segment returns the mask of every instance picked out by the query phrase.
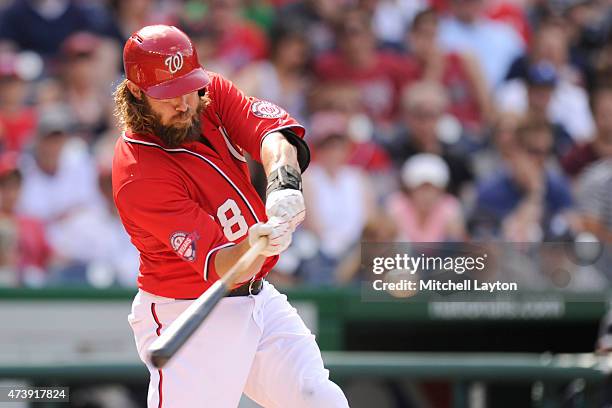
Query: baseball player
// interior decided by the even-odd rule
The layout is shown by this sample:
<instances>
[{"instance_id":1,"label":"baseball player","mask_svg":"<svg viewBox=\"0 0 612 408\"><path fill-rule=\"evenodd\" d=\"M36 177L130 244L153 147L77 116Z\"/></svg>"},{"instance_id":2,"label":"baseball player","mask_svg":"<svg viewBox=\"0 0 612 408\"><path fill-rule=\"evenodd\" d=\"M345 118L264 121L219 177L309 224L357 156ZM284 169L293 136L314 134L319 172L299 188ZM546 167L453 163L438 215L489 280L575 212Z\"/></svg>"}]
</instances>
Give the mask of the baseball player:
<instances>
[{"instance_id":1,"label":"baseball player","mask_svg":"<svg viewBox=\"0 0 612 408\"><path fill-rule=\"evenodd\" d=\"M309 163L309 149L303 140L304 128L279 107L269 102L247 97L228 80L201 67L194 46L186 34L171 25L144 26L126 41L123 56L126 79L115 89L116 112L126 130L116 143L113 165L113 193L120 217L140 255L139 290L128 319L133 330L139 355L150 370L148 408L236 407L243 392L264 407L348 407L347 400L338 386L330 381L314 337L288 301L264 278L290 243L293 231L304 219L305 211L301 188L301 173ZM146 351L151 343L200 295L231 268L234 262L262 236L269 238L263 253L226 297L222 299L200 329L163 369L158 370L149 364ZM268 180L266 205L262 202L251 184L244 151L263 164Z\"/></svg>"}]
</instances>

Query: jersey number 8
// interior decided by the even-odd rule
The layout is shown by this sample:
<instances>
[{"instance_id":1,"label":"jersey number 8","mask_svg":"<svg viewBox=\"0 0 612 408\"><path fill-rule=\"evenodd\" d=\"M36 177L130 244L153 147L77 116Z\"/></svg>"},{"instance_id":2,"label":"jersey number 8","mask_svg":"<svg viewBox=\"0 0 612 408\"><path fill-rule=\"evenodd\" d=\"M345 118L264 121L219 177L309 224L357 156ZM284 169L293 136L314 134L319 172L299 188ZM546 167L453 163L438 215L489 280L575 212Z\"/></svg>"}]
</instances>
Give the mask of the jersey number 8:
<instances>
[{"instance_id":1,"label":"jersey number 8","mask_svg":"<svg viewBox=\"0 0 612 408\"><path fill-rule=\"evenodd\" d=\"M228 199L217 209L217 217L221 225L222 225L224 234L229 241L234 241L240 238L246 234L248 230L248 226L245 219L242 215L239 207L233 199Z\"/></svg>"}]
</instances>

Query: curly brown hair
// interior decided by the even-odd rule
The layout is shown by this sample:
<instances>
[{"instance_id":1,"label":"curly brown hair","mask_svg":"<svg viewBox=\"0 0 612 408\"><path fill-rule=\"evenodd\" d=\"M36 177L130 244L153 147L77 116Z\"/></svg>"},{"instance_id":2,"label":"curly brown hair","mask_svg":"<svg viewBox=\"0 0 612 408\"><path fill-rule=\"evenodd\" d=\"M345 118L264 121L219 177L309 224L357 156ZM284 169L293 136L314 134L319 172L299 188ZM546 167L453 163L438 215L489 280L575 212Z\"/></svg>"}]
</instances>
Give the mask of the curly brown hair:
<instances>
[{"instance_id":1,"label":"curly brown hair","mask_svg":"<svg viewBox=\"0 0 612 408\"><path fill-rule=\"evenodd\" d=\"M115 104L114 113L124 131L128 129L135 133L156 133L155 130L159 127L158 118L151 109L145 98L140 99L134 96L128 87L128 80L124 79L117 87L113 94ZM199 109L205 109L211 102L209 95L206 92L200 99L200 105Z\"/></svg>"},{"instance_id":2,"label":"curly brown hair","mask_svg":"<svg viewBox=\"0 0 612 408\"><path fill-rule=\"evenodd\" d=\"M153 124L155 120L155 116L147 108L143 99L139 99L134 96L127 86L128 80L124 79L117 87L113 95L115 103L114 114L122 128L125 130L129 129L136 133L147 132L153 128Z\"/></svg>"}]
</instances>

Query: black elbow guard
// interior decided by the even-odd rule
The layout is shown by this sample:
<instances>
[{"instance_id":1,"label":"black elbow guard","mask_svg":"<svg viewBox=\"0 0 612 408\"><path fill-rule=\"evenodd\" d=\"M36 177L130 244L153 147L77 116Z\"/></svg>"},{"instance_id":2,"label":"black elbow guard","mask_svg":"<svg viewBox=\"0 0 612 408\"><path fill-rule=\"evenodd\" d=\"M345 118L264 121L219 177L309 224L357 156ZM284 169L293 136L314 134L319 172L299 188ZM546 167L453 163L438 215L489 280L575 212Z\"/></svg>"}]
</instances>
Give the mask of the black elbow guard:
<instances>
[{"instance_id":1,"label":"black elbow guard","mask_svg":"<svg viewBox=\"0 0 612 408\"><path fill-rule=\"evenodd\" d=\"M297 159L302 173L306 170L310 162L311 157L309 148L306 142L300 137L290 129L284 129L280 131L290 144L296 147L297 151Z\"/></svg>"}]
</instances>

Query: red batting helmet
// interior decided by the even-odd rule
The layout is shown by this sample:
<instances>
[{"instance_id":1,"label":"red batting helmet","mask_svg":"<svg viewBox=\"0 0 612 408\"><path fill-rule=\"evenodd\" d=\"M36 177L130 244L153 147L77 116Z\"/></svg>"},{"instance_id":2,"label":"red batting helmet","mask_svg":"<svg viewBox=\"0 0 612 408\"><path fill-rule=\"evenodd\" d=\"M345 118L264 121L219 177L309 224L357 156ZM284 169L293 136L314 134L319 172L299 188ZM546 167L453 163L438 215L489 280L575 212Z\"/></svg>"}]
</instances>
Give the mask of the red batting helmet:
<instances>
[{"instance_id":1,"label":"red batting helmet","mask_svg":"<svg viewBox=\"0 0 612 408\"><path fill-rule=\"evenodd\" d=\"M176 27L164 25L145 26L133 34L126 42L123 53L124 67L127 79L133 82L149 96L156 99L171 99L204 88L210 81L209 77L205 71L200 65L195 47L187 35Z\"/></svg>"}]
</instances>

